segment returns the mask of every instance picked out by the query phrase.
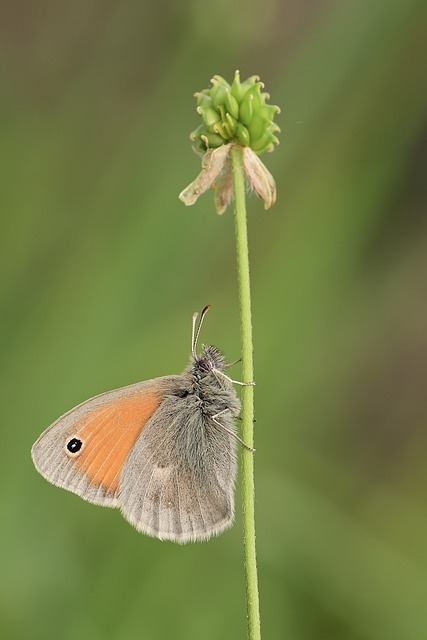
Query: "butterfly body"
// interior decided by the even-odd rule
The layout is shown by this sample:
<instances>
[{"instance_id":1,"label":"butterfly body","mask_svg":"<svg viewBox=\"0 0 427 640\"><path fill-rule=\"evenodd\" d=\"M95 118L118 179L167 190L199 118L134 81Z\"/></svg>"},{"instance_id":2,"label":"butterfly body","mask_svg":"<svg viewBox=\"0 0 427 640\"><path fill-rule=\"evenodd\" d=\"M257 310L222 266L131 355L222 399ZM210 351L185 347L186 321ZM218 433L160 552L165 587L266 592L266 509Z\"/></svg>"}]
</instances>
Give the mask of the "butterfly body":
<instances>
[{"instance_id":1,"label":"butterfly body","mask_svg":"<svg viewBox=\"0 0 427 640\"><path fill-rule=\"evenodd\" d=\"M232 524L234 512L234 486L236 470L234 419L240 412L240 403L230 380L223 372L226 365L223 355L215 347L203 346L200 356L195 355L194 336L191 363L180 375L166 376L138 383L99 395L81 404L61 417L42 434L32 448L32 457L37 470L50 482L75 493L95 504L120 508L124 516L140 532L181 543L206 539L221 532Z\"/></svg>"}]
</instances>

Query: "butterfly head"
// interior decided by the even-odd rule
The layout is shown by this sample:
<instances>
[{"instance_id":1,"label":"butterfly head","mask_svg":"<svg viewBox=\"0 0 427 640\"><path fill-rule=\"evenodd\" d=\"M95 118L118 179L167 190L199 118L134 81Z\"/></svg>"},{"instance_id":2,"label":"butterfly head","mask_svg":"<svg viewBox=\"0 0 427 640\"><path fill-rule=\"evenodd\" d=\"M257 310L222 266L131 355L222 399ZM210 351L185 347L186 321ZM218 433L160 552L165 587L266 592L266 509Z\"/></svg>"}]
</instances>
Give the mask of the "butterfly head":
<instances>
[{"instance_id":1,"label":"butterfly head","mask_svg":"<svg viewBox=\"0 0 427 640\"><path fill-rule=\"evenodd\" d=\"M222 353L214 346L202 345L202 350L200 355L193 355L192 357L194 369L201 373L208 373L213 370L220 371L224 370L226 362Z\"/></svg>"}]
</instances>

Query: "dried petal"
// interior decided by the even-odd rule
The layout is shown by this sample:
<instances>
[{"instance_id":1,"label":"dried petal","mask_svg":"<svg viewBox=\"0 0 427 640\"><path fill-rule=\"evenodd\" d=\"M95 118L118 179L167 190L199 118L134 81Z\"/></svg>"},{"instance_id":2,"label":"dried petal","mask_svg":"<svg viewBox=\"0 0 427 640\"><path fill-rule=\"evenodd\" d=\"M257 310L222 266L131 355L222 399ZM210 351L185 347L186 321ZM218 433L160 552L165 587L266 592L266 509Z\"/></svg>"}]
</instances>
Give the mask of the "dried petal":
<instances>
[{"instance_id":1,"label":"dried petal","mask_svg":"<svg viewBox=\"0 0 427 640\"><path fill-rule=\"evenodd\" d=\"M276 202L276 185L273 177L260 159L250 147L244 147L243 154L243 163L248 183L251 187L263 201L265 209L269 208Z\"/></svg>"},{"instance_id":2,"label":"dried petal","mask_svg":"<svg viewBox=\"0 0 427 640\"><path fill-rule=\"evenodd\" d=\"M223 170L232 144L227 144L214 149L209 149L204 155L202 159L202 170L195 180L182 191L179 195L179 199L188 206L192 205L197 201L198 197L210 188Z\"/></svg>"},{"instance_id":3,"label":"dried petal","mask_svg":"<svg viewBox=\"0 0 427 640\"><path fill-rule=\"evenodd\" d=\"M216 212L220 215L224 213L233 196L233 182L231 168L229 159L228 157L223 171L220 175L219 179L212 187L215 193L214 200Z\"/></svg>"}]
</instances>

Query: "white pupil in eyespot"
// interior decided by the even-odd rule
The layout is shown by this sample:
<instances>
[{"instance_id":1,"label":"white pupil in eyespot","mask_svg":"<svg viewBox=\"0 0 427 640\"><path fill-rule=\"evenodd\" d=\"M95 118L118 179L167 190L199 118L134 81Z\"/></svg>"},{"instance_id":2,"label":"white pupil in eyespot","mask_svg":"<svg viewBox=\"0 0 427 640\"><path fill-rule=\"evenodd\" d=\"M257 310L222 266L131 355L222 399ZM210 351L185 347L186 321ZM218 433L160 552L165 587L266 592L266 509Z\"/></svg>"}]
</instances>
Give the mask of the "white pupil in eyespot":
<instances>
[{"instance_id":1,"label":"white pupil in eyespot","mask_svg":"<svg viewBox=\"0 0 427 640\"><path fill-rule=\"evenodd\" d=\"M77 438L73 438L66 444L67 450L71 453L76 453L81 450L82 444L83 444L81 440Z\"/></svg>"}]
</instances>

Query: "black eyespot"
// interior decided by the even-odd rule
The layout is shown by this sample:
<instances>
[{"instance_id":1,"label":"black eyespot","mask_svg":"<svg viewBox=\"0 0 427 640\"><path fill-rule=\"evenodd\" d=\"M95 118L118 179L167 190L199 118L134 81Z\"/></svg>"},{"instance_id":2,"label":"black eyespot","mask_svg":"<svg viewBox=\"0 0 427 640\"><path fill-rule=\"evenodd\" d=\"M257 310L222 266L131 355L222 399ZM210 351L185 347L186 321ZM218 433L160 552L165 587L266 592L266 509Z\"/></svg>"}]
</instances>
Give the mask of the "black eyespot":
<instances>
[{"instance_id":1,"label":"black eyespot","mask_svg":"<svg viewBox=\"0 0 427 640\"><path fill-rule=\"evenodd\" d=\"M83 445L83 442L79 439L75 437L73 437L67 442L66 447L69 453L74 454L78 453L81 449Z\"/></svg>"}]
</instances>

